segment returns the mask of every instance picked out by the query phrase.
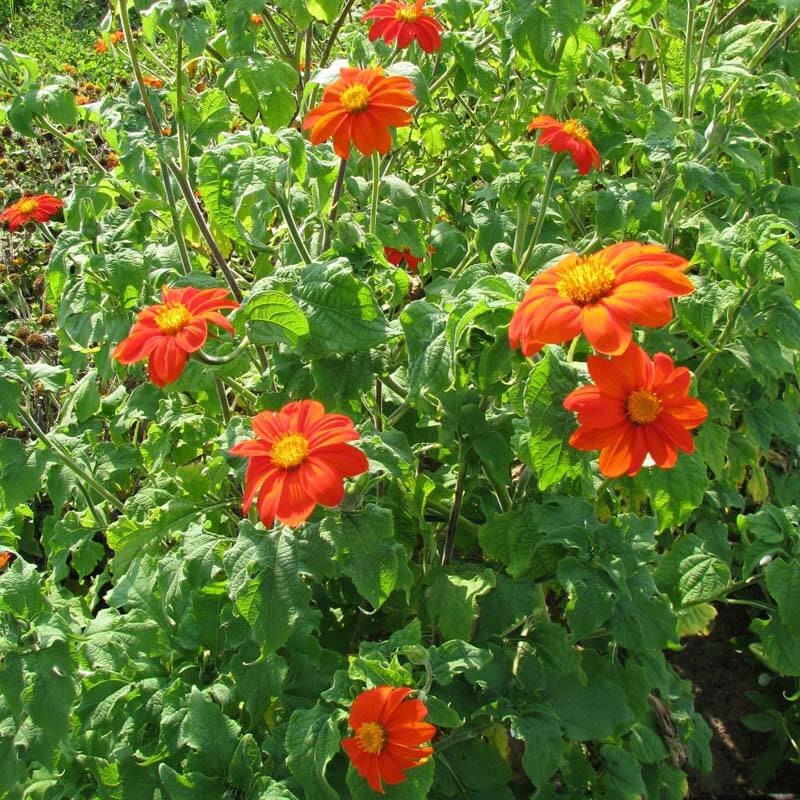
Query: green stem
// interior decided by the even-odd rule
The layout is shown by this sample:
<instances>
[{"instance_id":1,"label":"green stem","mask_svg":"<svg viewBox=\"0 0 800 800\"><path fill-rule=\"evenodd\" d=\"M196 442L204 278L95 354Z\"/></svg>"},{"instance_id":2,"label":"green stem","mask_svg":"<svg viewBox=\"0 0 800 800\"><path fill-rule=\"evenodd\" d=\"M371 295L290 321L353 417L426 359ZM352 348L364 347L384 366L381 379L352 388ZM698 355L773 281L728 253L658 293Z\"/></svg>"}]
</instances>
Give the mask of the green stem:
<instances>
[{"instance_id":1,"label":"green stem","mask_svg":"<svg viewBox=\"0 0 800 800\"><path fill-rule=\"evenodd\" d=\"M484 467L484 473L493 487L497 499L502 511L507 512L512 508L512 501L507 487L496 479L493 475L490 470Z\"/></svg>"},{"instance_id":2,"label":"green stem","mask_svg":"<svg viewBox=\"0 0 800 800\"><path fill-rule=\"evenodd\" d=\"M699 51L696 57L696 67L694 80L689 97L689 107L694 108L699 90L702 73L702 64L704 53L713 25L718 0L711 0L709 11L701 36Z\"/></svg>"},{"instance_id":3,"label":"green stem","mask_svg":"<svg viewBox=\"0 0 800 800\"><path fill-rule=\"evenodd\" d=\"M379 200L381 175L380 170L380 156L377 151L372 154L371 160L372 162L372 187L370 208L369 227L368 232L374 235L376 231Z\"/></svg>"},{"instance_id":4,"label":"green stem","mask_svg":"<svg viewBox=\"0 0 800 800\"><path fill-rule=\"evenodd\" d=\"M293 61L293 55L278 25L274 19L269 9L265 6L263 13L264 19L267 24L267 28L281 55L290 65Z\"/></svg>"},{"instance_id":5,"label":"green stem","mask_svg":"<svg viewBox=\"0 0 800 800\"><path fill-rule=\"evenodd\" d=\"M460 512L463 500L464 483L466 476L466 459L464 458L463 445L459 446L459 462L453 501L448 520L448 526L442 553L441 562L441 566L446 566L452 560L455 544L456 533L460 517Z\"/></svg>"},{"instance_id":6,"label":"green stem","mask_svg":"<svg viewBox=\"0 0 800 800\"><path fill-rule=\"evenodd\" d=\"M323 253L330 246L333 230L333 226L338 215L339 204L342 192L348 159L341 159L339 169L334 187L328 224L326 225L322 243L321 250Z\"/></svg>"},{"instance_id":7,"label":"green stem","mask_svg":"<svg viewBox=\"0 0 800 800\"><path fill-rule=\"evenodd\" d=\"M21 419L34 434L78 477L91 487L110 504L120 512L124 512L124 505L117 497L112 494L87 471L77 463L67 451L53 441L38 425L26 408L20 406L18 413Z\"/></svg>"},{"instance_id":8,"label":"green stem","mask_svg":"<svg viewBox=\"0 0 800 800\"><path fill-rule=\"evenodd\" d=\"M381 382L390 388L397 395L405 400L408 394L408 391L399 385L394 379L387 375L380 378Z\"/></svg>"},{"instance_id":9,"label":"green stem","mask_svg":"<svg viewBox=\"0 0 800 800\"><path fill-rule=\"evenodd\" d=\"M339 16L334 23L320 58L319 67L323 69L327 62L339 31L344 23L355 1L356 0L347 0Z\"/></svg>"},{"instance_id":10,"label":"green stem","mask_svg":"<svg viewBox=\"0 0 800 800\"><path fill-rule=\"evenodd\" d=\"M310 264L312 260L311 256L302 238L298 227L290 208L288 201L281 193L279 189L273 187L270 191L278 206L289 231L290 237L301 258L305 264Z\"/></svg>"},{"instance_id":11,"label":"green stem","mask_svg":"<svg viewBox=\"0 0 800 800\"><path fill-rule=\"evenodd\" d=\"M179 168L184 175L188 174L189 161L188 154L188 140L185 122L184 111L183 68L183 41L179 30L176 34L176 64L176 106L175 113L179 152Z\"/></svg>"},{"instance_id":12,"label":"green stem","mask_svg":"<svg viewBox=\"0 0 800 800\"><path fill-rule=\"evenodd\" d=\"M714 360L723 350L733 332L737 314L739 310L743 307L749 298L753 291L753 287L749 287L745 291L737 304L729 309L725 326L714 346L714 350L709 350L698 366L694 373L696 382L699 381L702 376Z\"/></svg>"},{"instance_id":13,"label":"green stem","mask_svg":"<svg viewBox=\"0 0 800 800\"><path fill-rule=\"evenodd\" d=\"M530 203L526 200L517 202L515 233L513 245L513 257L515 263L519 263L521 258L524 245L525 236L527 232L530 215Z\"/></svg>"},{"instance_id":14,"label":"green stem","mask_svg":"<svg viewBox=\"0 0 800 800\"><path fill-rule=\"evenodd\" d=\"M577 335L572 340L569 347L567 355L567 361L571 363L574 359L575 350L576 350L579 338Z\"/></svg>"},{"instance_id":15,"label":"green stem","mask_svg":"<svg viewBox=\"0 0 800 800\"><path fill-rule=\"evenodd\" d=\"M214 381L222 415L224 423L226 427L230 422L231 417L230 410L225 392L224 386L219 376L215 376Z\"/></svg>"},{"instance_id":16,"label":"green stem","mask_svg":"<svg viewBox=\"0 0 800 800\"><path fill-rule=\"evenodd\" d=\"M224 356L213 356L206 353L201 349L194 353L200 360L209 365L223 365L232 361L242 353L250 343L248 337L244 336L232 352Z\"/></svg>"},{"instance_id":17,"label":"green stem","mask_svg":"<svg viewBox=\"0 0 800 800\"><path fill-rule=\"evenodd\" d=\"M540 202L540 208L536 223L528 247L518 265L517 274L522 275L532 255L544 224L547 209L553 184L558 170L565 156L565 153L554 153L551 162L545 181L545 183Z\"/></svg>"},{"instance_id":18,"label":"green stem","mask_svg":"<svg viewBox=\"0 0 800 800\"><path fill-rule=\"evenodd\" d=\"M691 119L692 113L690 106L690 73L693 60L692 45L694 33L695 15L695 0L687 0L687 21L685 41L684 71L683 94L683 117L688 120Z\"/></svg>"},{"instance_id":19,"label":"green stem","mask_svg":"<svg viewBox=\"0 0 800 800\"><path fill-rule=\"evenodd\" d=\"M542 115L551 115L551 109L561 63L569 36L563 35L560 42L554 58L554 74L548 83L542 107Z\"/></svg>"}]
</instances>

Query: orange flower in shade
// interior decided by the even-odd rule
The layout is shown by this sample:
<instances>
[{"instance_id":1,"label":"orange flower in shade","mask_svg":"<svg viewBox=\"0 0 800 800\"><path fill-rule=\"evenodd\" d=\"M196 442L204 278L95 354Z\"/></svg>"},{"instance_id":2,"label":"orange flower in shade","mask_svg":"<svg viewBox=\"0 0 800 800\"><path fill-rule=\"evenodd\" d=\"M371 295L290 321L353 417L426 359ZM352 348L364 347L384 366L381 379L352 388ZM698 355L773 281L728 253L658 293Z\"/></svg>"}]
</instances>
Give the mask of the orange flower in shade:
<instances>
[{"instance_id":1,"label":"orange flower in shade","mask_svg":"<svg viewBox=\"0 0 800 800\"><path fill-rule=\"evenodd\" d=\"M411 254L410 249L406 247L402 251L388 246L384 248L384 253L387 259L393 266L398 267L404 262L408 269L414 272L418 272L418 265L425 259L422 257L416 257Z\"/></svg>"},{"instance_id":2,"label":"orange flower in shade","mask_svg":"<svg viewBox=\"0 0 800 800\"><path fill-rule=\"evenodd\" d=\"M539 128L543 131L538 142L544 146L548 146L554 153L563 152L568 152L578 169L579 174L584 175L588 173L592 167L599 169L601 165L600 155L589 139L589 133L583 125L574 119L569 119L564 124L549 116L538 116L531 121L528 127L529 133Z\"/></svg>"},{"instance_id":3,"label":"orange flower in shade","mask_svg":"<svg viewBox=\"0 0 800 800\"><path fill-rule=\"evenodd\" d=\"M310 129L310 139L313 144L318 144L333 136L334 152L343 160L349 157L351 142L364 155L370 155L376 151L386 154L391 146L390 127L404 126L410 124L412 117L404 108L415 105L416 99L412 93L414 86L412 81L403 77L385 77L381 68L360 69L351 67L342 67L339 78L325 88L321 104L310 111L303 122L303 129Z\"/></svg>"},{"instance_id":4,"label":"orange flower in shade","mask_svg":"<svg viewBox=\"0 0 800 800\"><path fill-rule=\"evenodd\" d=\"M122 364L130 364L147 359L150 379L161 388L178 379L184 368L189 354L202 348L208 337L208 322L217 325L233 334L233 328L228 320L219 313L219 309L235 309L240 305L231 299L226 289L173 288L162 286L162 303L149 306L139 313L135 322L128 335L113 351L112 356Z\"/></svg>"},{"instance_id":5,"label":"orange flower in shade","mask_svg":"<svg viewBox=\"0 0 800 800\"><path fill-rule=\"evenodd\" d=\"M369 468L365 453L346 443L360 438L351 420L344 415L326 414L321 403L311 400L289 402L279 412L263 411L253 418L253 429L257 438L238 443L229 451L234 455L250 458L246 471L243 511L248 512L256 496L259 516L265 527L270 528L276 517L290 527L298 526L309 517L317 504L332 507L339 506L344 496L343 479L363 473Z\"/></svg>"},{"instance_id":6,"label":"orange flower in shade","mask_svg":"<svg viewBox=\"0 0 800 800\"><path fill-rule=\"evenodd\" d=\"M124 40L124 32L120 30L110 33L110 40L112 44L116 44Z\"/></svg>"},{"instance_id":7,"label":"orange flower in shade","mask_svg":"<svg viewBox=\"0 0 800 800\"><path fill-rule=\"evenodd\" d=\"M689 266L687 261L657 245L645 245L634 242L621 242L588 256L569 254L556 264L535 277L511 320L509 340L512 347L520 346L524 355L529 356L539 351L543 345L566 342L583 332L591 345L597 352L609 355L619 355L627 348L632 339L631 324L658 327L668 323L672 317L670 298L693 292L693 283L683 273Z\"/></svg>"},{"instance_id":8,"label":"orange flower in shade","mask_svg":"<svg viewBox=\"0 0 800 800\"><path fill-rule=\"evenodd\" d=\"M10 231L16 231L19 227L33 221L38 222L48 222L63 206L63 200L46 193L38 195L27 195L22 197L17 201L6 208L0 214L0 223L6 222Z\"/></svg>"},{"instance_id":9,"label":"orange flower in shade","mask_svg":"<svg viewBox=\"0 0 800 800\"><path fill-rule=\"evenodd\" d=\"M256 13L252 13L249 17L250 23L257 26L261 26L263 23L263 18L261 14Z\"/></svg>"},{"instance_id":10,"label":"orange flower in shade","mask_svg":"<svg viewBox=\"0 0 800 800\"><path fill-rule=\"evenodd\" d=\"M161 89L164 85L164 81L159 78L150 75L146 75L142 77L142 82L148 87L154 89Z\"/></svg>"},{"instance_id":11,"label":"orange flower in shade","mask_svg":"<svg viewBox=\"0 0 800 800\"><path fill-rule=\"evenodd\" d=\"M0 572L5 571L13 562L16 556L10 550L6 550L0 553Z\"/></svg>"},{"instance_id":12,"label":"orange flower in shade","mask_svg":"<svg viewBox=\"0 0 800 800\"><path fill-rule=\"evenodd\" d=\"M101 37L94 42L94 48L97 54L104 54L107 50L107 46L105 42Z\"/></svg>"},{"instance_id":13,"label":"orange flower in shade","mask_svg":"<svg viewBox=\"0 0 800 800\"><path fill-rule=\"evenodd\" d=\"M412 2L400 2L396 0L390 0L390 2L380 3L368 11L361 17L362 21L376 20L368 33L371 41L381 38L389 44L396 40L398 48L406 48L416 39L422 48L427 54L438 50L441 46L440 34L443 29L442 24L433 18L431 10L425 8L425 0L416 0Z\"/></svg>"},{"instance_id":14,"label":"orange flower in shade","mask_svg":"<svg viewBox=\"0 0 800 800\"><path fill-rule=\"evenodd\" d=\"M703 403L688 395L691 378L689 370L684 367L675 368L672 358L663 353L657 353L652 361L647 353L633 343L622 355L608 360L593 355L588 358L589 373L596 383L573 390L562 403L567 410L577 412L579 426L568 442L579 450L600 450L599 468L603 475L610 477L636 474L648 457L660 468L672 468L676 462L678 449L691 454L694 450L694 441L689 431L703 423L708 415Z\"/></svg>"},{"instance_id":15,"label":"orange flower in shade","mask_svg":"<svg viewBox=\"0 0 800 800\"><path fill-rule=\"evenodd\" d=\"M348 722L355 736L342 740L342 745L359 774L366 779L370 787L376 792L383 793L383 784L398 784L406 779L405 771L425 763L434 750L426 744L438 733L434 725L422 721L428 712L423 702L417 699L406 699L412 690L408 688L396 688L388 686L380 686L360 693L352 704Z\"/></svg>"}]
</instances>

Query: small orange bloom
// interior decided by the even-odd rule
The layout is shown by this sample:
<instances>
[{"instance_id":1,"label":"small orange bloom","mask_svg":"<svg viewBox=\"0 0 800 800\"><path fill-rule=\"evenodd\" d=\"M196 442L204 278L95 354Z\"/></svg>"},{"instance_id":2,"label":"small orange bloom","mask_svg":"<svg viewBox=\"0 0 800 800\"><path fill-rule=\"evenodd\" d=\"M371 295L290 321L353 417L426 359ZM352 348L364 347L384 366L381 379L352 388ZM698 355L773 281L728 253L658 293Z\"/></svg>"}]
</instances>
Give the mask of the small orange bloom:
<instances>
[{"instance_id":1,"label":"small orange bloom","mask_svg":"<svg viewBox=\"0 0 800 800\"><path fill-rule=\"evenodd\" d=\"M415 105L416 99L411 92L414 88L413 82L403 77L385 77L381 68L360 69L351 67L342 67L339 78L325 88L321 104L310 111L303 122L303 129L311 129L310 139L313 144L318 144L333 136L334 151L342 160L349 157L351 142L364 155L370 155L376 151L382 154L387 153L391 146L390 127L409 125L413 118L404 108Z\"/></svg>"},{"instance_id":2,"label":"small orange bloom","mask_svg":"<svg viewBox=\"0 0 800 800\"><path fill-rule=\"evenodd\" d=\"M252 13L249 18L250 23L257 26L261 26L263 23L263 18L261 14L256 13Z\"/></svg>"},{"instance_id":3,"label":"small orange bloom","mask_svg":"<svg viewBox=\"0 0 800 800\"><path fill-rule=\"evenodd\" d=\"M529 133L538 128L543 130L538 143L548 146L555 153L567 151L578 168L579 174L584 175L588 173L592 167L599 169L601 165L600 155L589 139L589 134L586 128L576 120L570 118L564 124L549 116L538 116L531 121L528 127Z\"/></svg>"},{"instance_id":4,"label":"small orange bloom","mask_svg":"<svg viewBox=\"0 0 800 800\"><path fill-rule=\"evenodd\" d=\"M419 263L423 261L425 257L416 257L411 254L410 249L406 247L401 251L387 246L384 249L384 253L387 259L393 266L398 267L404 262L407 267L413 272L417 272Z\"/></svg>"},{"instance_id":5,"label":"small orange bloom","mask_svg":"<svg viewBox=\"0 0 800 800\"><path fill-rule=\"evenodd\" d=\"M154 89L161 89L164 85L164 81L159 78L150 75L146 75L142 77L142 82L148 87Z\"/></svg>"},{"instance_id":6,"label":"small orange bloom","mask_svg":"<svg viewBox=\"0 0 800 800\"><path fill-rule=\"evenodd\" d=\"M104 54L107 50L107 46L105 42L102 38L98 38L94 44L94 48L97 54Z\"/></svg>"},{"instance_id":7,"label":"small orange bloom","mask_svg":"<svg viewBox=\"0 0 800 800\"><path fill-rule=\"evenodd\" d=\"M73 75L77 73L77 68L72 65L68 63L64 63L61 65L63 71L69 75Z\"/></svg>"},{"instance_id":8,"label":"small orange bloom","mask_svg":"<svg viewBox=\"0 0 800 800\"><path fill-rule=\"evenodd\" d=\"M0 572L5 571L11 564L15 558L15 554L9 550L4 550L6 551L0 552Z\"/></svg>"},{"instance_id":9,"label":"small orange bloom","mask_svg":"<svg viewBox=\"0 0 800 800\"><path fill-rule=\"evenodd\" d=\"M164 136L170 136L172 133L172 128L169 126L165 126L163 127L162 127L160 133Z\"/></svg>"},{"instance_id":10,"label":"small orange bloom","mask_svg":"<svg viewBox=\"0 0 800 800\"><path fill-rule=\"evenodd\" d=\"M658 327L668 323L672 317L670 298L693 292L693 283L683 273L689 266L687 261L657 245L645 245L634 242L621 242L588 256L569 254L556 264L535 277L511 320L509 340L512 347L520 346L524 355L532 356L544 345L566 342L583 332L591 345L597 352L609 355L620 355L632 341L631 324Z\"/></svg>"},{"instance_id":11,"label":"small orange bloom","mask_svg":"<svg viewBox=\"0 0 800 800\"><path fill-rule=\"evenodd\" d=\"M689 370L684 367L675 368L672 358L663 353L656 353L653 360L638 345L632 344L622 355L608 360L593 355L588 358L589 372L595 384L576 389L567 396L563 404L566 409L577 413L579 426L568 442L579 450L600 450L599 468L606 477L618 477L624 474L635 475L648 457L660 468L672 468L676 463L678 450L691 454L694 450L694 439L688 432L704 422L708 411L702 402L688 395L691 378Z\"/></svg>"},{"instance_id":12,"label":"small orange bloom","mask_svg":"<svg viewBox=\"0 0 800 800\"><path fill-rule=\"evenodd\" d=\"M106 156L104 164L107 169L113 169L119 165L119 160L117 154L112 152Z\"/></svg>"},{"instance_id":13,"label":"small orange bloom","mask_svg":"<svg viewBox=\"0 0 800 800\"><path fill-rule=\"evenodd\" d=\"M243 510L247 514L256 495L259 516L265 527L270 528L276 517L290 527L298 526L308 518L317 504L332 507L339 506L344 496L343 479L363 473L368 470L368 461L363 452L345 442L358 439L359 435L348 417L338 414L326 414L322 405L312 399L287 403L279 412L265 411L253 417L253 430L257 437L235 445L230 452L234 455L250 458L246 471Z\"/></svg>"},{"instance_id":14,"label":"small orange bloom","mask_svg":"<svg viewBox=\"0 0 800 800\"><path fill-rule=\"evenodd\" d=\"M79 107L87 104L91 102L91 98L84 94L80 93L75 96L76 103Z\"/></svg>"},{"instance_id":15,"label":"small orange bloom","mask_svg":"<svg viewBox=\"0 0 800 800\"><path fill-rule=\"evenodd\" d=\"M398 784L406 779L405 771L425 763L434 750L427 744L437 734L437 728L433 725L422 721L427 714L427 707L418 699L406 699L412 689L387 686L381 686L363 692L354 700L350 710L349 723L354 732L354 736L342 740L341 744L358 772L375 792L383 793L383 784Z\"/></svg>"},{"instance_id":16,"label":"small orange bloom","mask_svg":"<svg viewBox=\"0 0 800 800\"><path fill-rule=\"evenodd\" d=\"M122 364L129 364L148 359L148 372L152 381L161 388L178 379L184 368L189 354L202 348L208 337L208 322L217 325L234 334L233 328L228 320L219 313L219 309L235 309L240 305L231 299L226 289L173 288L162 286L162 303L149 306L139 313L136 320L127 337L117 345L111 355Z\"/></svg>"},{"instance_id":17,"label":"small orange bloom","mask_svg":"<svg viewBox=\"0 0 800 800\"><path fill-rule=\"evenodd\" d=\"M110 36L110 40L112 44L116 44L124 40L124 32L121 30L111 32Z\"/></svg>"},{"instance_id":18,"label":"small orange bloom","mask_svg":"<svg viewBox=\"0 0 800 800\"><path fill-rule=\"evenodd\" d=\"M406 48L416 39L419 43L421 48L428 53L434 52L442 47L440 34L444 26L432 17L431 11L425 8L425 0L415 0L411 2L401 2L397 0L391 0L388 2L380 3L368 11L361 17L362 21L376 20L369 31L369 39L373 41L381 37L388 45L396 40L398 48Z\"/></svg>"},{"instance_id":19,"label":"small orange bloom","mask_svg":"<svg viewBox=\"0 0 800 800\"><path fill-rule=\"evenodd\" d=\"M38 195L24 196L3 210L0 214L0 223L6 222L10 231L16 231L19 227L32 221L39 222L48 222L63 206L63 201L47 193Z\"/></svg>"}]
</instances>

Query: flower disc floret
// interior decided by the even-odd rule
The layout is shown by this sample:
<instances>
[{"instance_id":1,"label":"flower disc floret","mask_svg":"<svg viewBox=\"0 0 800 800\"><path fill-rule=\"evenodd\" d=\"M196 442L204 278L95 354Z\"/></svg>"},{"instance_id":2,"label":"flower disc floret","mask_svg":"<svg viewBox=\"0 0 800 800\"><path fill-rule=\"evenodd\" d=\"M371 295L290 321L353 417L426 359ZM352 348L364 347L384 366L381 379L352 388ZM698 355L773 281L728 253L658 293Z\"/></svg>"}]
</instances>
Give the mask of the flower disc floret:
<instances>
[{"instance_id":1,"label":"flower disc floret","mask_svg":"<svg viewBox=\"0 0 800 800\"><path fill-rule=\"evenodd\" d=\"M156 313L154 318L157 325L162 331L168 334L176 334L184 328L191 322L192 316L190 311L181 303L174 303L162 306L160 310Z\"/></svg>"},{"instance_id":2,"label":"flower disc floret","mask_svg":"<svg viewBox=\"0 0 800 800\"><path fill-rule=\"evenodd\" d=\"M425 704L418 699L408 697L412 690L408 688L384 686L379 686L358 695L350 708L349 723L354 732L353 736L342 740L342 746L357 771L374 791L383 793L385 784L390 785L402 783L406 778L406 771L425 763L433 752L428 744L437 732L436 726L423 721L428 712Z\"/></svg>"},{"instance_id":3,"label":"flower disc floret","mask_svg":"<svg viewBox=\"0 0 800 800\"><path fill-rule=\"evenodd\" d=\"M363 452L347 443L360 437L351 420L343 415L325 413L323 405L312 400L290 402L279 411L263 411L253 418L254 438L239 443L230 450L231 454L249 459L245 475L245 488L242 507L245 515L255 501L261 522L269 529L276 519L291 527L299 525L310 516L317 504L329 507L338 507L344 496L344 479L366 472L369 465Z\"/></svg>"},{"instance_id":4,"label":"flower disc floret","mask_svg":"<svg viewBox=\"0 0 800 800\"><path fill-rule=\"evenodd\" d=\"M410 124L412 119L406 108L416 104L416 99L412 93L415 85L409 79L398 76L385 77L381 68L360 69L351 67L343 67L337 80L326 87L321 104L310 111L303 121L303 129L310 130L310 139L313 144L318 144L332 137L335 152L341 159L348 159L352 144L364 155L370 155L376 151L382 154L388 153L392 143L391 128Z\"/></svg>"},{"instance_id":5,"label":"flower disc floret","mask_svg":"<svg viewBox=\"0 0 800 800\"><path fill-rule=\"evenodd\" d=\"M441 23L434 18L431 12L425 5L425 0L416 0L410 3L397 0L391 0L375 6L364 14L361 20L373 22L368 36L372 42L381 37L388 45L396 41L398 47L405 48L417 41L422 49L428 53L434 52L441 47L441 33L444 29Z\"/></svg>"},{"instance_id":6,"label":"flower disc floret","mask_svg":"<svg viewBox=\"0 0 800 800\"><path fill-rule=\"evenodd\" d=\"M689 431L699 426L708 417L704 404L688 394L692 376L684 366L676 368L671 358L663 353L656 353L653 359L634 343L623 354L609 360L595 356L588 357L589 372L594 383L574 390L564 400L564 407L577 414L579 427L570 438L570 445L581 450L600 450L599 466L602 474L608 477L635 475L647 460L662 468L670 468L676 464L679 450L691 454L694 450L694 440Z\"/></svg>"},{"instance_id":7,"label":"flower disc floret","mask_svg":"<svg viewBox=\"0 0 800 800\"><path fill-rule=\"evenodd\" d=\"M583 333L595 351L608 355L620 355L632 341L632 325L660 327L672 320L671 298L693 292L693 283L683 272L690 266L687 261L657 245L644 245L634 242L623 242L606 248L588 257L569 254L553 266L534 277L520 305L513 314L509 331L509 340L512 347L520 347L526 357L537 353L543 345L566 342Z\"/></svg>"}]
</instances>

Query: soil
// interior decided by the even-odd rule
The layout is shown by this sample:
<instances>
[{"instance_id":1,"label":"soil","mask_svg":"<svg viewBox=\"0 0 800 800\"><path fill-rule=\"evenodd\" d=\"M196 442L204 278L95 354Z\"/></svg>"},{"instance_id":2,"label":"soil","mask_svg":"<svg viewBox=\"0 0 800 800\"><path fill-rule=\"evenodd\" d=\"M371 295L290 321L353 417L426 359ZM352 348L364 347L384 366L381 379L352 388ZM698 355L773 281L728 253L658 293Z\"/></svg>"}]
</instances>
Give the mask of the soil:
<instances>
[{"instance_id":1,"label":"soil","mask_svg":"<svg viewBox=\"0 0 800 800\"><path fill-rule=\"evenodd\" d=\"M681 676L693 683L696 709L703 715L713 732L711 747L714 767L710 773L690 772L689 800L737 800L741 798L770 798L774 800L800 800L800 767L784 761L763 790L754 790L753 769L756 759L767 746L769 735L752 731L740 723L740 717L758 711L746 694L756 690L775 694L778 707L786 704L781 698L781 687L774 682L766 689L759 688L758 677L767 670L747 651L747 642L752 638L748 631L750 620L746 609L740 606L718 606L719 615L710 636L693 638L685 641L683 650L670 656L671 664Z\"/></svg>"}]
</instances>

